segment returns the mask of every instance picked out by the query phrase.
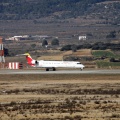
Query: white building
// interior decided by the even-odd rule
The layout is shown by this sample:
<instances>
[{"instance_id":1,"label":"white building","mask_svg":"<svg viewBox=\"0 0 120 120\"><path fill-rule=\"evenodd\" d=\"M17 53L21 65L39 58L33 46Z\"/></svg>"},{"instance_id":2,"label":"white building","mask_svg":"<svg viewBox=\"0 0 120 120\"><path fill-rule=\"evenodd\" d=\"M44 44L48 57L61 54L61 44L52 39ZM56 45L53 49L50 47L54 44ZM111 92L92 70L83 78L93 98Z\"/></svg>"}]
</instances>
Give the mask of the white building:
<instances>
[{"instance_id":1,"label":"white building","mask_svg":"<svg viewBox=\"0 0 120 120\"><path fill-rule=\"evenodd\" d=\"M19 41L21 37L22 38L24 36L15 36L11 37L5 40L8 40Z\"/></svg>"},{"instance_id":2,"label":"white building","mask_svg":"<svg viewBox=\"0 0 120 120\"><path fill-rule=\"evenodd\" d=\"M79 40L86 40L87 36L79 36Z\"/></svg>"}]
</instances>

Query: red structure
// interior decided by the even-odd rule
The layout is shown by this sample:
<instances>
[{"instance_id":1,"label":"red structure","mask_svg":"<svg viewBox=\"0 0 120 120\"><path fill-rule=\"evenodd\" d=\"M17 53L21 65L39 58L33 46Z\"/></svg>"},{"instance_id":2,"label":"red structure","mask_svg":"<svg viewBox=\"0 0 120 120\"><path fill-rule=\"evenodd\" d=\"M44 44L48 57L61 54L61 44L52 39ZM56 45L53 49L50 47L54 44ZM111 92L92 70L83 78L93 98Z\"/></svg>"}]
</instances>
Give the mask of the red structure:
<instances>
[{"instance_id":1,"label":"red structure","mask_svg":"<svg viewBox=\"0 0 120 120\"><path fill-rule=\"evenodd\" d=\"M18 62L9 62L7 66L8 69L22 69L23 68L23 64Z\"/></svg>"},{"instance_id":2,"label":"red structure","mask_svg":"<svg viewBox=\"0 0 120 120\"><path fill-rule=\"evenodd\" d=\"M4 56L4 48L2 42L2 37L0 37L0 68L4 68L5 59Z\"/></svg>"}]
</instances>

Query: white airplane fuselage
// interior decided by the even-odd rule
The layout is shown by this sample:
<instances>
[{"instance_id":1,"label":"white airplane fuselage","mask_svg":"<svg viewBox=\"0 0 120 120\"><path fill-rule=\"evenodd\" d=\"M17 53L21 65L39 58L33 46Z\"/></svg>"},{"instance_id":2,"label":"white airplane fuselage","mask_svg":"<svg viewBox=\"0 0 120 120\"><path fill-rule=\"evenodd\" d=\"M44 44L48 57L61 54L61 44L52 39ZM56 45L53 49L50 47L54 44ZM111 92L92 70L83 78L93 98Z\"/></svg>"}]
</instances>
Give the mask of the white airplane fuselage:
<instances>
[{"instance_id":1,"label":"white airplane fuselage","mask_svg":"<svg viewBox=\"0 0 120 120\"><path fill-rule=\"evenodd\" d=\"M34 60L33 59L32 64L34 64L34 67L38 67L47 68L54 68L61 67L64 68L62 67L69 68L78 68L83 69L84 67L84 65L79 62L69 61L48 61L40 60L38 61Z\"/></svg>"}]
</instances>

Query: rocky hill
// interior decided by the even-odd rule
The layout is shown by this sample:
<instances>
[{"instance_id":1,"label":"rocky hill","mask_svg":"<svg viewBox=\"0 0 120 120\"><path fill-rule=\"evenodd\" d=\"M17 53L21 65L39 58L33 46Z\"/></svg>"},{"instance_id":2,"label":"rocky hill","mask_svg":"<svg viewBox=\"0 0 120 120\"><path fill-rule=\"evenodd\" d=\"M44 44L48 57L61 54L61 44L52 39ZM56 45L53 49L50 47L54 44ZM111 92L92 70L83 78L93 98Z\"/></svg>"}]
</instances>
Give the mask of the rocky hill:
<instances>
[{"instance_id":1,"label":"rocky hill","mask_svg":"<svg viewBox=\"0 0 120 120\"><path fill-rule=\"evenodd\" d=\"M81 17L81 16L85 18L86 19L100 19L100 23L102 19L102 24L103 22L106 24L119 24L120 18L120 1L114 0L18 0L1 0L0 3L0 19L3 20L19 20L23 19L32 20L38 19L48 16L46 17L50 16L54 19L65 19Z\"/></svg>"}]
</instances>

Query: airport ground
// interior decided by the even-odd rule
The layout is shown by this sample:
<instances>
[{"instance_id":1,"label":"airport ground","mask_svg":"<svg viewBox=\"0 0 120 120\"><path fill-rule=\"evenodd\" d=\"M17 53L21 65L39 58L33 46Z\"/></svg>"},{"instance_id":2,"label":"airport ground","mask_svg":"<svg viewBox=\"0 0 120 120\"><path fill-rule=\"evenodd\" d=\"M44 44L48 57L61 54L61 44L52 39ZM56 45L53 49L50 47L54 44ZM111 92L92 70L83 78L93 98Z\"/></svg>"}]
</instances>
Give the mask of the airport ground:
<instances>
[{"instance_id":1,"label":"airport ground","mask_svg":"<svg viewBox=\"0 0 120 120\"><path fill-rule=\"evenodd\" d=\"M73 74L70 73L66 74L0 74L0 120L119 120L120 118L120 73L114 74ZM110 42L112 40L107 40L106 37L110 32L114 30L118 32L120 28L120 26L114 26L116 25L108 26L110 25L104 26L106 25L91 26L84 21L76 22L71 19L67 23L66 20L63 24L57 23L45 22L43 19L43 24L36 24L32 21L0 21L0 31L2 36L26 35L45 35L54 36L59 38L61 44L69 44L67 43L75 44L79 44L78 35L83 35L87 33L91 35L89 39L83 43L91 43L102 41ZM18 52L24 53L33 49L32 45L36 44L36 47L40 48L41 41L35 42L37 41L27 42L24 41L20 42L11 42L5 45L4 42L4 47L9 49L9 52L14 55L18 54ZM15 62L19 60L25 63L25 58L18 57L16 58L11 57L5 60L8 62ZM51 51L55 54L54 58L52 52L52 59L59 58L64 55L68 53L63 53L56 55L56 51ZM93 68L96 68L96 64L91 62L86 64ZM113 40L114 42L119 41L119 34L118 34L116 40ZM87 55L89 56L91 52L88 49ZM120 69L119 68L114 65L116 69ZM36 59L37 54L33 57ZM40 52L38 55L42 55ZM107 70L108 68L107 64L106 66ZM113 69L111 66L109 69ZM82 51L81 50L78 57ZM107 60L104 62L108 62Z\"/></svg>"},{"instance_id":2,"label":"airport ground","mask_svg":"<svg viewBox=\"0 0 120 120\"><path fill-rule=\"evenodd\" d=\"M68 70L62 69L57 69L57 71L52 71L46 72L45 69L40 70L36 69L27 69L15 70L5 69L0 70L0 120L58 120L120 120L120 71L119 66L110 67L105 65L104 64L105 68L95 67L97 66L94 61L87 61L89 62L80 61L85 65L86 69L82 71L74 69L75 70L67 69ZM49 60L57 58L62 59L63 55L67 55L71 54L71 51L65 52L54 51L54 57L53 54L51 59L50 56L41 56L40 59L49 59ZM12 61L23 61L23 63L26 63L25 56L19 57L11 57L5 59L9 62ZM81 50L74 53L76 55L81 57L82 55L91 56L91 50ZM101 62L108 62L108 58L104 61ZM32 57L36 59L35 55Z\"/></svg>"},{"instance_id":3,"label":"airport ground","mask_svg":"<svg viewBox=\"0 0 120 120\"><path fill-rule=\"evenodd\" d=\"M1 74L0 77L0 120L119 120L120 118L120 74Z\"/></svg>"}]
</instances>

